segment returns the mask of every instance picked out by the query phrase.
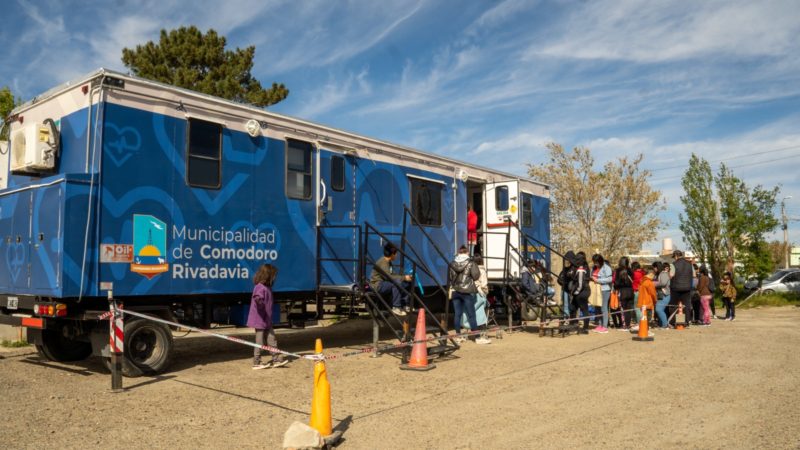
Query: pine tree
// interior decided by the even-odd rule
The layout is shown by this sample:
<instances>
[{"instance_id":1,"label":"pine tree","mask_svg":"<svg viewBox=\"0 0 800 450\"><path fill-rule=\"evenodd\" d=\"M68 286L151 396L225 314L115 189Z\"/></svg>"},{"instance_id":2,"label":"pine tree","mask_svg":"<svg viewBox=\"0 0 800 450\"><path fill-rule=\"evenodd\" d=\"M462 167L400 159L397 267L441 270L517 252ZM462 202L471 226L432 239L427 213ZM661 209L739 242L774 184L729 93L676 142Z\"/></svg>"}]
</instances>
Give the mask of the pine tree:
<instances>
[{"instance_id":1,"label":"pine tree","mask_svg":"<svg viewBox=\"0 0 800 450\"><path fill-rule=\"evenodd\" d=\"M289 92L283 84L273 83L271 88L265 90L251 74L256 47L251 46L244 49L226 50L226 38L217 34L212 28L204 34L194 26L188 26L169 31L161 30L159 43L150 41L143 45L137 45L135 49L124 48L122 52L122 62L137 76L260 107L276 104L286 98Z\"/></svg>"}]
</instances>

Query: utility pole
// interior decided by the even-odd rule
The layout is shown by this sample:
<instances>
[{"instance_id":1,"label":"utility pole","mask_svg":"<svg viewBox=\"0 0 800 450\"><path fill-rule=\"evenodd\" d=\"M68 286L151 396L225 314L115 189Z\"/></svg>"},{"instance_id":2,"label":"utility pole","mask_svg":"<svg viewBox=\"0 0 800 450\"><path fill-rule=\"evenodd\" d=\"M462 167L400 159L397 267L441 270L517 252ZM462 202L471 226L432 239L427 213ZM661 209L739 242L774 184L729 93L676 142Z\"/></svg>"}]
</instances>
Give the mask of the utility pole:
<instances>
[{"instance_id":1,"label":"utility pole","mask_svg":"<svg viewBox=\"0 0 800 450\"><path fill-rule=\"evenodd\" d=\"M782 199L781 204L781 211L782 223L784 242L784 269L787 269L789 266L789 256L788 233L788 219L785 212L785 200L793 198L791 196L787 196Z\"/></svg>"}]
</instances>

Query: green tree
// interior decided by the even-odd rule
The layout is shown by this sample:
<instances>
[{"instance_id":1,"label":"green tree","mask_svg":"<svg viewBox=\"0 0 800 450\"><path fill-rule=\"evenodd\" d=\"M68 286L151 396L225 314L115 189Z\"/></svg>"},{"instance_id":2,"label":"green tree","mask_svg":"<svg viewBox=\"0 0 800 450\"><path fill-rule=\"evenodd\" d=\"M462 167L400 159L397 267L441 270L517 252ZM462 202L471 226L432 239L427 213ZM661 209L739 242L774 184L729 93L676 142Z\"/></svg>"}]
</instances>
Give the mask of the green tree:
<instances>
[{"instance_id":1,"label":"green tree","mask_svg":"<svg viewBox=\"0 0 800 450\"><path fill-rule=\"evenodd\" d=\"M150 41L143 45L137 45L135 49L124 48L122 52L122 61L135 75L239 102L246 103L261 107L272 105L286 98L289 92L283 84L273 83L271 89L264 89L251 73L256 48L252 46L243 49L225 50L226 39L211 28L204 34L194 26L169 31L161 30L159 43Z\"/></svg>"},{"instance_id":2,"label":"green tree","mask_svg":"<svg viewBox=\"0 0 800 450\"><path fill-rule=\"evenodd\" d=\"M692 154L689 162L689 166L681 181L684 193L680 198L684 206L684 212L679 215L679 227L689 248L698 256L700 260L708 263L712 272L713 279L721 279L720 275L724 268L725 260L721 250L722 237L720 219L720 210L714 190L714 180L710 164L704 159Z\"/></svg>"},{"instance_id":3,"label":"green tree","mask_svg":"<svg viewBox=\"0 0 800 450\"><path fill-rule=\"evenodd\" d=\"M625 157L606 163L600 171L594 169L595 162L588 148L578 147L567 153L558 143L548 143L549 162L539 165L529 165L529 175L552 186L550 211L553 222L553 240L562 249L584 250L588 252L599 251L609 259L639 250L644 242L654 239L661 224L658 213L665 208L661 193L650 186L647 180L651 173L640 168L644 156L639 155L632 159Z\"/></svg>"},{"instance_id":4,"label":"green tree","mask_svg":"<svg viewBox=\"0 0 800 450\"><path fill-rule=\"evenodd\" d=\"M9 132L9 128L7 125L7 120L12 110L17 106L22 103L21 99L15 97L8 87L3 87L0 91L0 140L8 140Z\"/></svg>"},{"instance_id":5,"label":"green tree","mask_svg":"<svg viewBox=\"0 0 800 450\"><path fill-rule=\"evenodd\" d=\"M742 264L740 271L745 276L756 275L760 280L769 275L774 268L771 251L765 236L777 228L779 221L775 213L779 188L765 189L760 184L751 189L726 166L722 164L715 180L720 200L720 207L723 242L722 247L726 255L729 271L735 260Z\"/></svg>"}]
</instances>

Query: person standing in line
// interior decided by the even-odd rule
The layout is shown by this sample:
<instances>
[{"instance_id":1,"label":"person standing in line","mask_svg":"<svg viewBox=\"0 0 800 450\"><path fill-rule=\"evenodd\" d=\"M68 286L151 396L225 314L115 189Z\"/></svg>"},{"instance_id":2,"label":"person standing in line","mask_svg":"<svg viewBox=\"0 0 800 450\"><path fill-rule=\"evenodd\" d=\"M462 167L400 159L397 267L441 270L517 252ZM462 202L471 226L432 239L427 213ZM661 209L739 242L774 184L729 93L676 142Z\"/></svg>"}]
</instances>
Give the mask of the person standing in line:
<instances>
[{"instance_id":1,"label":"person standing in line","mask_svg":"<svg viewBox=\"0 0 800 450\"><path fill-rule=\"evenodd\" d=\"M666 311L670 301L670 278L669 273L664 264L658 261L656 261L652 266L654 270L656 294L657 301L655 307L655 311L658 318L660 328L665 329L669 328L668 320Z\"/></svg>"},{"instance_id":2,"label":"person standing in line","mask_svg":"<svg viewBox=\"0 0 800 450\"><path fill-rule=\"evenodd\" d=\"M618 292L620 308L623 312L621 331L629 331L633 324L631 322L634 315L631 310L634 304L633 279L633 272L630 267L629 258L623 256L619 261L614 277L614 287Z\"/></svg>"},{"instance_id":3,"label":"person standing in line","mask_svg":"<svg viewBox=\"0 0 800 450\"><path fill-rule=\"evenodd\" d=\"M562 293L562 311L564 317L570 317L570 311L571 295L569 287L571 280L573 276L574 268L572 261L575 257L575 256L572 250L566 252L563 259L563 266L561 271L558 276L557 281L561 287Z\"/></svg>"},{"instance_id":4,"label":"person standing in line","mask_svg":"<svg viewBox=\"0 0 800 450\"><path fill-rule=\"evenodd\" d=\"M648 311L652 311L655 305L657 297L657 292L653 280L655 276L655 270L652 266L648 266L645 270L646 274L643 278L640 285L640 294L637 301L637 308L644 309L644 315L639 315L645 319L650 315ZM636 326L631 328L632 330L637 331L640 329L638 323Z\"/></svg>"},{"instance_id":5,"label":"person standing in line","mask_svg":"<svg viewBox=\"0 0 800 450\"><path fill-rule=\"evenodd\" d=\"M638 261L634 261L631 265L631 269L633 273L632 280L632 287L634 295L633 304L638 304L638 294L640 286L641 281L645 274L645 272ZM642 312L638 309L635 311L637 323L641 320L640 313Z\"/></svg>"},{"instance_id":6,"label":"person standing in line","mask_svg":"<svg viewBox=\"0 0 800 450\"><path fill-rule=\"evenodd\" d=\"M722 298L726 311L725 320L732 321L735 319L735 303L737 292L733 282L732 276L730 272L725 272L720 283L720 287L722 291Z\"/></svg>"},{"instance_id":7,"label":"person standing in line","mask_svg":"<svg viewBox=\"0 0 800 450\"><path fill-rule=\"evenodd\" d=\"M598 333L604 334L608 332L609 312L609 304L612 282L612 277L613 271L610 266L606 263L602 255L596 254L591 257L594 264L594 268L591 281L599 285L601 291L602 301L601 305L602 321L600 326L593 330Z\"/></svg>"},{"instance_id":8,"label":"person standing in line","mask_svg":"<svg viewBox=\"0 0 800 450\"><path fill-rule=\"evenodd\" d=\"M474 257L475 253L475 248L477 244L477 239L478 217L476 212L475 212L472 204L468 205L467 222L468 239L469 251L469 255Z\"/></svg>"},{"instance_id":9,"label":"person standing in line","mask_svg":"<svg viewBox=\"0 0 800 450\"><path fill-rule=\"evenodd\" d=\"M699 275L699 266L695 263L692 264L693 272L693 278L691 298L692 314L691 320L693 324L702 324L702 311L701 304L700 295L698 291Z\"/></svg>"},{"instance_id":10,"label":"person standing in line","mask_svg":"<svg viewBox=\"0 0 800 450\"><path fill-rule=\"evenodd\" d=\"M712 298L712 294L709 287L710 281L707 268L704 264L699 270L697 291L700 297L700 301L702 310L701 321L704 326L710 326L710 309L709 302Z\"/></svg>"},{"instance_id":11,"label":"person standing in line","mask_svg":"<svg viewBox=\"0 0 800 450\"><path fill-rule=\"evenodd\" d=\"M487 296L489 292L488 279L486 270L483 259L480 255L474 257L473 263L478 267L480 274L479 278L475 282L477 290L476 295L475 310L476 324L480 327L486 327L488 320L486 312L487 302ZM482 344L480 345L490 344L491 340L487 336L485 331L475 340L476 344ZM469 323L469 318L466 312L462 315L461 323Z\"/></svg>"},{"instance_id":12,"label":"person standing in line","mask_svg":"<svg viewBox=\"0 0 800 450\"><path fill-rule=\"evenodd\" d=\"M272 310L274 304L272 290L277 273L277 268L270 264L263 264L256 273L254 277L254 287L251 298L251 302L246 326L254 328L256 332L255 343L263 347L266 336L267 345L274 348L278 346L275 333L272 324ZM261 364L262 348L254 348L252 369L264 369L283 366L289 363L282 354L271 352L272 358L269 363Z\"/></svg>"},{"instance_id":13,"label":"person standing in line","mask_svg":"<svg viewBox=\"0 0 800 450\"><path fill-rule=\"evenodd\" d=\"M480 271L477 265L470 260L468 247L462 245L459 249L458 255L450 265L449 273L453 291L451 299L454 311L454 325L456 334L460 334L462 325L461 320L462 313L466 313L469 323L470 331L474 332L478 330L475 308L477 288L476 281L480 279ZM465 338L459 337L456 342L464 342ZM469 339L476 339L473 335Z\"/></svg>"},{"instance_id":14,"label":"person standing in line","mask_svg":"<svg viewBox=\"0 0 800 450\"><path fill-rule=\"evenodd\" d=\"M391 243L387 243L384 247L383 252L384 256L376 261L372 269L370 280L370 286L373 291L377 292L380 296L391 295L392 303L392 312L398 316L405 316L407 312L410 312L410 306L407 292L411 289L412 275L396 275L392 273L392 262L396 259L398 251L395 245ZM405 292L398 287L398 285L402 286Z\"/></svg>"},{"instance_id":15,"label":"person standing in line","mask_svg":"<svg viewBox=\"0 0 800 450\"><path fill-rule=\"evenodd\" d=\"M694 275L692 264L684 258L683 252L679 250L673 251L674 265L674 273L670 282L670 289L671 293L670 306L676 309L683 304L685 319L685 326L688 327L692 313L691 294Z\"/></svg>"},{"instance_id":16,"label":"person standing in line","mask_svg":"<svg viewBox=\"0 0 800 450\"><path fill-rule=\"evenodd\" d=\"M583 328L578 329L578 334L588 334L589 320L588 300L590 293L589 282L590 278L588 266L584 252L578 252L571 264L575 267L574 275L570 285L570 294L573 300L573 303L570 308L570 318L575 319L579 310L584 318L583 321Z\"/></svg>"}]
</instances>

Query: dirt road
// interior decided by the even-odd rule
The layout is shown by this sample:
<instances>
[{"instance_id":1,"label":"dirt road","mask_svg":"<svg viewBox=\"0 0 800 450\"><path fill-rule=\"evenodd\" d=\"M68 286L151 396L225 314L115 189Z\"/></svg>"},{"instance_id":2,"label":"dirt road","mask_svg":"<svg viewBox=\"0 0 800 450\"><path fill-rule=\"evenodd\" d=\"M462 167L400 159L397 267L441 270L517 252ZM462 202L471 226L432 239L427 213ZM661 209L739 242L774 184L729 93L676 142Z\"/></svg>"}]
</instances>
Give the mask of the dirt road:
<instances>
[{"instance_id":1,"label":"dirt road","mask_svg":"<svg viewBox=\"0 0 800 450\"><path fill-rule=\"evenodd\" d=\"M415 448L479 449L490 448L799 448L800 392L797 385L800 380L800 308L773 308L740 311L736 322L715 321L711 327L658 332L653 343L632 342L630 335L611 330L610 334L551 338L519 331L487 346L465 345L452 360L439 362L437 368L427 373L403 372L393 356L374 358L364 355L328 362L328 373L332 388L334 424L346 428L342 449ZM293 420L307 421L311 394L312 363L300 360L284 368L255 371L250 369L250 349L216 339L192 336L176 339L177 359L171 372L161 377L125 379L126 392L110 394L110 377L96 360L74 365L44 362L28 349L0 353L0 448L280 448L283 434ZM279 345L291 351L309 351L317 334L330 346L357 348L370 340L370 322L358 319L319 330L279 334Z\"/></svg>"}]
</instances>

